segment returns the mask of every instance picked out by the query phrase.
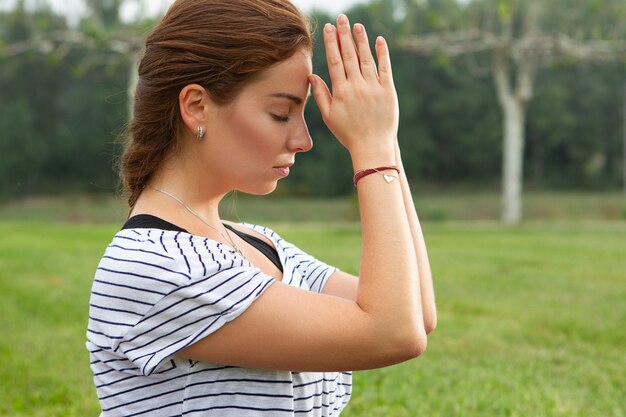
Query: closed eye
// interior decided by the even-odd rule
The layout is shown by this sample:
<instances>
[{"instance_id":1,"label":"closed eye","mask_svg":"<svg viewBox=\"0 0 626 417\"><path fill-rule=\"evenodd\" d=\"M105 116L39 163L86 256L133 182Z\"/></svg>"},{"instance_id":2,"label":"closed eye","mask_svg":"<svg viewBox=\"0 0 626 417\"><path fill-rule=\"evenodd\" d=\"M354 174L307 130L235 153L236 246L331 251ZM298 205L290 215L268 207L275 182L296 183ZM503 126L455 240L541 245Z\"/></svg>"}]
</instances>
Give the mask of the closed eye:
<instances>
[{"instance_id":1,"label":"closed eye","mask_svg":"<svg viewBox=\"0 0 626 417\"><path fill-rule=\"evenodd\" d=\"M284 116L273 114L272 115L273 119L279 122L284 123L288 122L290 119L290 117L288 116Z\"/></svg>"}]
</instances>

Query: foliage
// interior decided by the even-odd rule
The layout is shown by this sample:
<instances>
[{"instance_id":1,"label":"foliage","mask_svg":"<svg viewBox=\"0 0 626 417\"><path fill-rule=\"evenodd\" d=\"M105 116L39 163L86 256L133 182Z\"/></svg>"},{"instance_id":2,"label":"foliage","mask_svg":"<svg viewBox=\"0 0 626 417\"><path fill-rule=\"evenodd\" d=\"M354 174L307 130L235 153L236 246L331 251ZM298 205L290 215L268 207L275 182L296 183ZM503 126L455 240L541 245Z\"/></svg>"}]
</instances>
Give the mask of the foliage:
<instances>
[{"instance_id":1,"label":"foliage","mask_svg":"<svg viewBox=\"0 0 626 417\"><path fill-rule=\"evenodd\" d=\"M355 373L353 397L344 415L367 417L462 416L623 417L622 396L626 384L623 324L626 294L623 249L626 244L624 224L586 226L570 224L544 224L505 229L487 224L425 224L425 229L438 297L439 327L430 337L428 350L421 359L379 370ZM0 324L4 332L0 342L0 403L0 415L10 417L33 416L93 416L99 411L84 343L90 286L97 262L119 225L73 225L65 223L0 222ZM359 229L351 226L269 225L285 238L327 262L351 273L358 273Z\"/></svg>"},{"instance_id":2,"label":"foliage","mask_svg":"<svg viewBox=\"0 0 626 417\"><path fill-rule=\"evenodd\" d=\"M91 15L82 20L77 28L70 28L65 20L46 7L24 8L24 2L18 2L14 10L0 12L0 199L24 195L74 191L109 192L116 188L117 178L112 165L120 150L116 137L127 121L128 104L126 94L132 56L105 49L106 40L114 34L141 38L150 22L124 24L119 21L120 0L90 1ZM393 48L394 73L401 106L400 141L408 177L412 182L435 183L444 186L460 183L493 185L499 182L501 159L501 119L492 82L469 75L467 68L480 69L481 55L463 60L452 60L442 57L432 60ZM556 189L618 189L622 180L621 136L626 66L623 62L601 66L564 62L539 74L527 123L526 176L532 187ZM354 191L351 182L352 168L348 154L326 129L312 98L305 112L315 144L311 152L299 155L296 167L278 192L293 195L330 196L348 195ZM371 42L379 32L392 41L407 33L425 33L462 27L466 10L454 0L378 0L356 6L348 13L352 21L364 22L369 29ZM600 2L593 0L559 0L551 10L559 10L569 16L571 36L625 36L608 23L625 13L622 1ZM83 44L70 43L64 53L45 54L36 49L7 58L7 46L33 39L39 43L55 34L79 30L90 41ZM328 80L320 30L330 17L318 11L314 65L314 70ZM546 28L565 26L566 18L550 11L540 25ZM498 9L503 18L512 14L511 6L525 3L502 0ZM465 7L477 7L492 0L475 0Z\"/></svg>"},{"instance_id":3,"label":"foliage","mask_svg":"<svg viewBox=\"0 0 626 417\"><path fill-rule=\"evenodd\" d=\"M624 88L620 88L624 82L625 65L617 64L598 66L592 64L580 65L573 67L555 66L539 74L537 93L538 98L529 109L527 162L528 174L535 187L603 189L615 188L623 163L623 141L622 137L624 126L622 101L626 99Z\"/></svg>"},{"instance_id":4,"label":"foliage","mask_svg":"<svg viewBox=\"0 0 626 417\"><path fill-rule=\"evenodd\" d=\"M71 47L61 56L28 52L3 61L0 67L0 152L0 185L0 197L39 193L64 192L75 190L115 190L116 178L111 168L113 155L118 152L114 137L126 115L126 77L128 70L123 60L98 62L96 55L85 48ZM6 43L24 41L33 21L45 21L40 30L43 34L69 30L65 21L46 9L33 11L19 9L11 13L0 15L0 32Z\"/></svg>"}]
</instances>

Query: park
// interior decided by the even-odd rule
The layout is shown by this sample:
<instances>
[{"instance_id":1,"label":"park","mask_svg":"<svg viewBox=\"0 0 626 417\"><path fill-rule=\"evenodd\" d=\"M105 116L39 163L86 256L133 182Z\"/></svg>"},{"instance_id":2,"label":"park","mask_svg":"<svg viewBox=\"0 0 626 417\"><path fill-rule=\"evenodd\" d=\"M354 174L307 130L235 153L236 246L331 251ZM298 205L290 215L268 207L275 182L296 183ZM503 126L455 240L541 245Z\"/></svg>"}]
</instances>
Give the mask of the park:
<instances>
[{"instance_id":1,"label":"park","mask_svg":"<svg viewBox=\"0 0 626 417\"><path fill-rule=\"evenodd\" d=\"M378 0L351 5L347 15L391 39L395 76L401 112L398 138L415 205L426 240L437 298L438 326L428 339L428 349L420 357L398 365L354 373L353 395L343 417L621 417L625 415L626 357L626 119L626 7L621 1L563 0L549 2L435 0L424 2ZM7 10L0 9L0 326L0 416L92 416L100 413L85 341L91 287L98 261L129 213L115 168L122 145L120 138L129 114L131 76L141 39L157 17L139 14L132 22L119 18L124 0L105 2L85 0L87 12L74 24L45 3L17 2ZM312 99L305 113L315 145L311 152L300 155L291 173L271 196L227 195L219 208L223 219L268 226L290 242L327 263L352 274L360 273L361 223L349 156L326 128ZM319 31L331 17L323 10L314 10L316 37L313 70L327 80ZM511 41L494 54L491 48L499 35ZM569 14L558 14L558 9L572 5ZM477 31L467 23L489 24Z\"/></svg>"}]
</instances>

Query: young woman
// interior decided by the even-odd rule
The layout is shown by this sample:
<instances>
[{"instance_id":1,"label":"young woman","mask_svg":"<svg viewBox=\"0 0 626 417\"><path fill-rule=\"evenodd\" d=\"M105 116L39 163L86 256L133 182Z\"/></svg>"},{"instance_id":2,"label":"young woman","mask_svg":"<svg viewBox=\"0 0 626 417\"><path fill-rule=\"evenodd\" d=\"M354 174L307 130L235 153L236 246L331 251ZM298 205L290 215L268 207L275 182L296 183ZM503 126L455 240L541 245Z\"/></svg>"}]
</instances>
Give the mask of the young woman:
<instances>
[{"instance_id":1,"label":"young woman","mask_svg":"<svg viewBox=\"0 0 626 417\"><path fill-rule=\"evenodd\" d=\"M131 216L106 250L94 278L87 335L95 384L104 416L161 416L184 415L223 416L338 416L351 396L351 370L375 368L402 362L420 355L426 347L426 336L436 325L433 289L426 249L403 169L397 142L398 106L387 45L383 38L377 38L375 60L362 24L351 26L344 15L322 29L333 90L311 71L311 37L306 18L287 0L177 0L149 36L140 66L134 113L121 165L121 175L130 195ZM258 195L272 193L280 179L288 175L297 153L311 150L312 144L303 115L311 89L327 126L351 155L361 211L362 249L359 278L335 269L294 246L266 227L220 220L217 204L231 189Z\"/></svg>"}]
</instances>

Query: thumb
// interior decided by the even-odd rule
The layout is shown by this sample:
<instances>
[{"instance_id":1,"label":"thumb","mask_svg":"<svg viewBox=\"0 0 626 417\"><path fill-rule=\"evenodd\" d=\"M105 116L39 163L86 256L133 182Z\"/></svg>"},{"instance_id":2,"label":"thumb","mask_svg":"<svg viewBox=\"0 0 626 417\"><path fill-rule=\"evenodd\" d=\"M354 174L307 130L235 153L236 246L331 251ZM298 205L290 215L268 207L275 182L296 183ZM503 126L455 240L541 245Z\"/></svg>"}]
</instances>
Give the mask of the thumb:
<instances>
[{"instance_id":1,"label":"thumb","mask_svg":"<svg viewBox=\"0 0 626 417\"><path fill-rule=\"evenodd\" d=\"M319 108L323 119L326 120L329 114L332 101L332 97L329 89L327 85L322 78L314 74L309 77L309 81L312 87L314 97L317 104Z\"/></svg>"}]
</instances>

